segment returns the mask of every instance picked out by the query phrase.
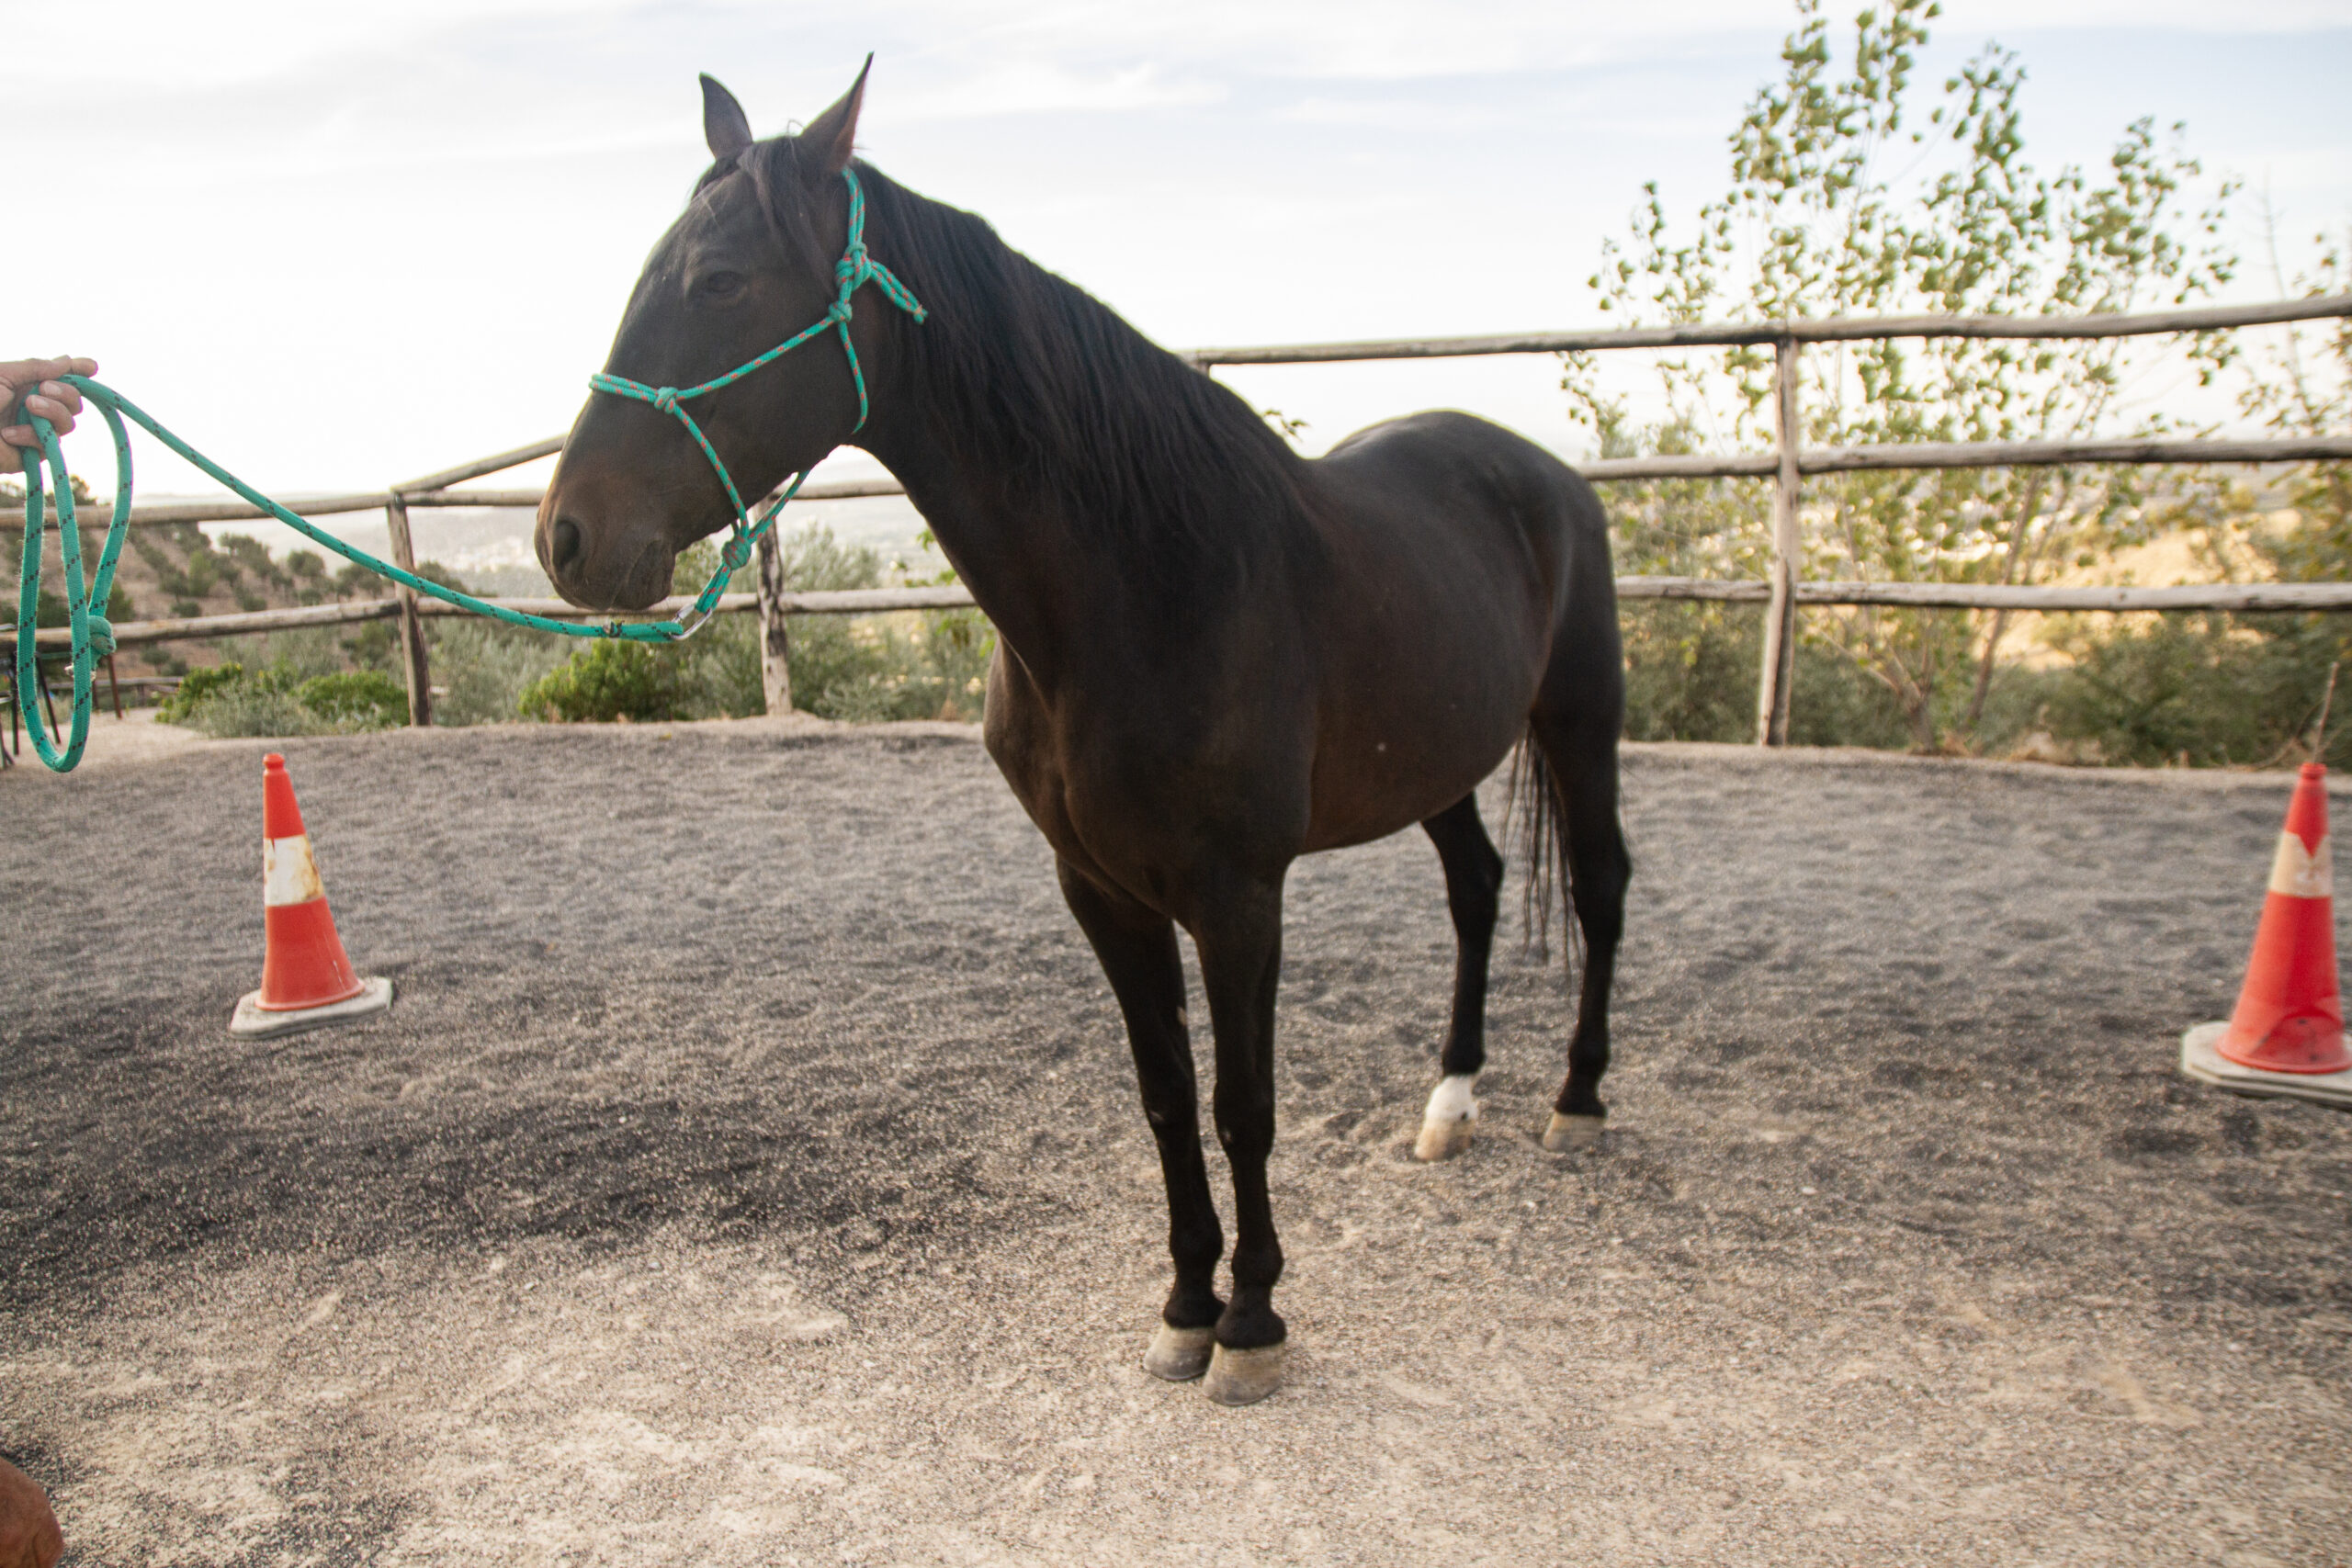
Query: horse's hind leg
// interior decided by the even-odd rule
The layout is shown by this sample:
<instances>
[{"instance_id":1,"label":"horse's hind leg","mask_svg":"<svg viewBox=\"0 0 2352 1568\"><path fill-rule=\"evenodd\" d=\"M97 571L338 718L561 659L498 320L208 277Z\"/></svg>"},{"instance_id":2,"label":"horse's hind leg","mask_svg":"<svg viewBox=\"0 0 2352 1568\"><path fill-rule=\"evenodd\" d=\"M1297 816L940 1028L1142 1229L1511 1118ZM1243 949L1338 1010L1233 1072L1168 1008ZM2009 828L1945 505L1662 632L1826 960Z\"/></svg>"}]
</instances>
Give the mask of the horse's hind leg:
<instances>
[{"instance_id":1,"label":"horse's hind leg","mask_svg":"<svg viewBox=\"0 0 2352 1568\"><path fill-rule=\"evenodd\" d=\"M1195 1076L1184 1010L1184 987L1174 928L1169 918L1098 886L1064 862L1057 869L1066 900L1097 953L1125 1014L1146 1113L1159 1149L1170 1214L1169 1246L1175 1267L1174 1284L1144 1362L1147 1371L1171 1382L1200 1377L1209 1367L1213 1333L1226 1308L1215 1291L1215 1273L1224 1241L1208 1184L1200 1138Z\"/></svg>"},{"instance_id":2,"label":"horse's hind leg","mask_svg":"<svg viewBox=\"0 0 2352 1568\"><path fill-rule=\"evenodd\" d=\"M1566 714L1539 709L1532 720L1533 736L1547 763L1552 798L1542 805L1552 813L1564 845L1572 906L1582 934L1585 951L1577 1021L1567 1055L1569 1068L1542 1143L1555 1152L1596 1145L1600 1138L1606 1110L1597 1091L1610 1062L1609 1008L1615 956L1623 931L1624 898L1632 870L1619 819L1617 741L1622 724L1622 698L1616 680L1598 678L1582 686L1578 706Z\"/></svg>"},{"instance_id":3,"label":"horse's hind leg","mask_svg":"<svg viewBox=\"0 0 2352 1568\"><path fill-rule=\"evenodd\" d=\"M1449 907L1457 936L1457 965L1450 1031L1441 1060L1442 1076L1429 1101L1413 1153L1422 1161L1442 1160L1468 1147L1478 1111L1473 1090L1484 1060L1483 1033L1492 936L1496 922L1504 864L1483 826L1474 793L1421 824L1438 851L1445 875Z\"/></svg>"}]
</instances>

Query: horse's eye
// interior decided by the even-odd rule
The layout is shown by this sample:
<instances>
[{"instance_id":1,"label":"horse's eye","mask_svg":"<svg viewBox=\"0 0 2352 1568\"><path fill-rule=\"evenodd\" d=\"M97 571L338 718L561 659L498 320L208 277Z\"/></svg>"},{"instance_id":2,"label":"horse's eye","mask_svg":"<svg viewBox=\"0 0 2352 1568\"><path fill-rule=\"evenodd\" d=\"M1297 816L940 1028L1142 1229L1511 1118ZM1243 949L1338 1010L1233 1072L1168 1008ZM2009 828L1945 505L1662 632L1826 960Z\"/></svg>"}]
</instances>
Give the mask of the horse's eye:
<instances>
[{"instance_id":1,"label":"horse's eye","mask_svg":"<svg viewBox=\"0 0 2352 1568\"><path fill-rule=\"evenodd\" d=\"M711 297L722 299L730 297L741 291L744 281L741 274L729 271L719 271L706 276L701 281L700 291Z\"/></svg>"}]
</instances>

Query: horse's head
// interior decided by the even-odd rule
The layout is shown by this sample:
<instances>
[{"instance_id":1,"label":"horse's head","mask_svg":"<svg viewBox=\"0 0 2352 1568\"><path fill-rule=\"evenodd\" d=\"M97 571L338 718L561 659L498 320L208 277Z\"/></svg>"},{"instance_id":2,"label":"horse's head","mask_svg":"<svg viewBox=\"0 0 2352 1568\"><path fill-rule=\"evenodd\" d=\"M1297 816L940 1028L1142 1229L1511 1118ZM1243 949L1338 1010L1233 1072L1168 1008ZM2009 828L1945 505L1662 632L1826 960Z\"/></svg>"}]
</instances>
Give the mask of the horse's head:
<instances>
[{"instance_id":1,"label":"horse's head","mask_svg":"<svg viewBox=\"0 0 2352 1568\"><path fill-rule=\"evenodd\" d=\"M630 297L605 365L606 374L655 389L691 389L722 376L823 320L837 293L834 265L849 229L846 181L865 75L863 70L848 93L797 135L756 141L741 107L718 81L703 76L705 134L714 159L684 213L656 244ZM734 513L719 475L679 418L646 401L598 390L578 416L538 513L535 547L551 582L569 602L590 608L643 609L669 592L677 553L729 523ZM684 403L749 502L816 461L852 434L859 417L858 394L837 333L830 330L739 380ZM872 335L874 310L854 317L851 331L863 351Z\"/></svg>"}]
</instances>

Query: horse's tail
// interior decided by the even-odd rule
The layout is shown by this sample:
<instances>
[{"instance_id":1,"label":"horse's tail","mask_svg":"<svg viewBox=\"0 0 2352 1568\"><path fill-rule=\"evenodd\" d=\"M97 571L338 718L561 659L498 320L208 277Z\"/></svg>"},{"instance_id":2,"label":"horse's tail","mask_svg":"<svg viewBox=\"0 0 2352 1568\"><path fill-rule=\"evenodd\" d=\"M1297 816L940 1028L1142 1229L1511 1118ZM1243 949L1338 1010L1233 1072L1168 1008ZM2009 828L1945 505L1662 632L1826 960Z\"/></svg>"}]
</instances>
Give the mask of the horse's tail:
<instances>
[{"instance_id":1,"label":"horse's tail","mask_svg":"<svg viewBox=\"0 0 2352 1568\"><path fill-rule=\"evenodd\" d=\"M1565 804L1549 760L1530 728L1515 749L1507 789L1510 816L1515 818L1520 847L1527 870L1522 890L1522 921L1525 942L1548 959L1550 927L1555 909L1563 926L1563 958L1572 973L1581 959L1582 938L1570 901L1572 886Z\"/></svg>"}]
</instances>

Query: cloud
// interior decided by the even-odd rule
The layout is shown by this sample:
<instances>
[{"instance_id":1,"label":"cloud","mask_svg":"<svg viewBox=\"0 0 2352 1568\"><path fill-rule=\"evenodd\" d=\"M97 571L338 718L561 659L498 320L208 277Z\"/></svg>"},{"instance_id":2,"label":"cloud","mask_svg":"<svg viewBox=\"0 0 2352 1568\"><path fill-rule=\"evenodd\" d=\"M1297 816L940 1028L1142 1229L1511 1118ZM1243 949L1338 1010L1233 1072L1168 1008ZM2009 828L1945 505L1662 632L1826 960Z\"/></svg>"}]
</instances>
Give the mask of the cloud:
<instances>
[{"instance_id":1,"label":"cloud","mask_svg":"<svg viewBox=\"0 0 2352 1568\"><path fill-rule=\"evenodd\" d=\"M71 6L28 0L0 6L0 33L10 39L9 62L0 66L0 79L27 84L91 83L224 86L277 78L311 63L352 52L385 48L461 26L521 17L594 17L640 8L628 0L402 0L400 5L319 4L311 0L79 0Z\"/></svg>"},{"instance_id":2,"label":"cloud","mask_svg":"<svg viewBox=\"0 0 2352 1568\"><path fill-rule=\"evenodd\" d=\"M771 0L707 0L689 5L640 0L402 0L398 4L317 4L315 0L0 0L0 26L10 43L0 81L35 96L123 85L229 88L272 81L357 57L430 47L461 54L524 28L560 60L569 54L566 34L628 39L629 58L665 58L697 41L730 40L733 59L853 59L868 47L887 48L899 61L920 60L950 112L1004 113L1008 90L1036 89L1038 108L1116 109L1154 106L1199 90L1182 86L1187 66L1214 65L1215 73L1380 81L1568 68L1675 47L1704 48L1727 37L1785 31L1794 9L1768 0L1652 0L1640 6L1569 6L1547 0L1188 0L1182 6L1095 0L889 0L846 14L779 6ZM1949 0L1937 28L1943 34L2098 28L2243 33L2352 28L2347 0L2245 0L2220 8L2203 0Z\"/></svg>"},{"instance_id":3,"label":"cloud","mask_svg":"<svg viewBox=\"0 0 2352 1568\"><path fill-rule=\"evenodd\" d=\"M1038 58L993 62L968 74L940 85L922 85L899 94L899 101L885 108L876 94L877 118L910 123L989 118L1010 114L1117 112L1212 102L1222 96L1222 90L1205 79L1181 77L1147 62L1102 71L1084 71Z\"/></svg>"}]
</instances>

